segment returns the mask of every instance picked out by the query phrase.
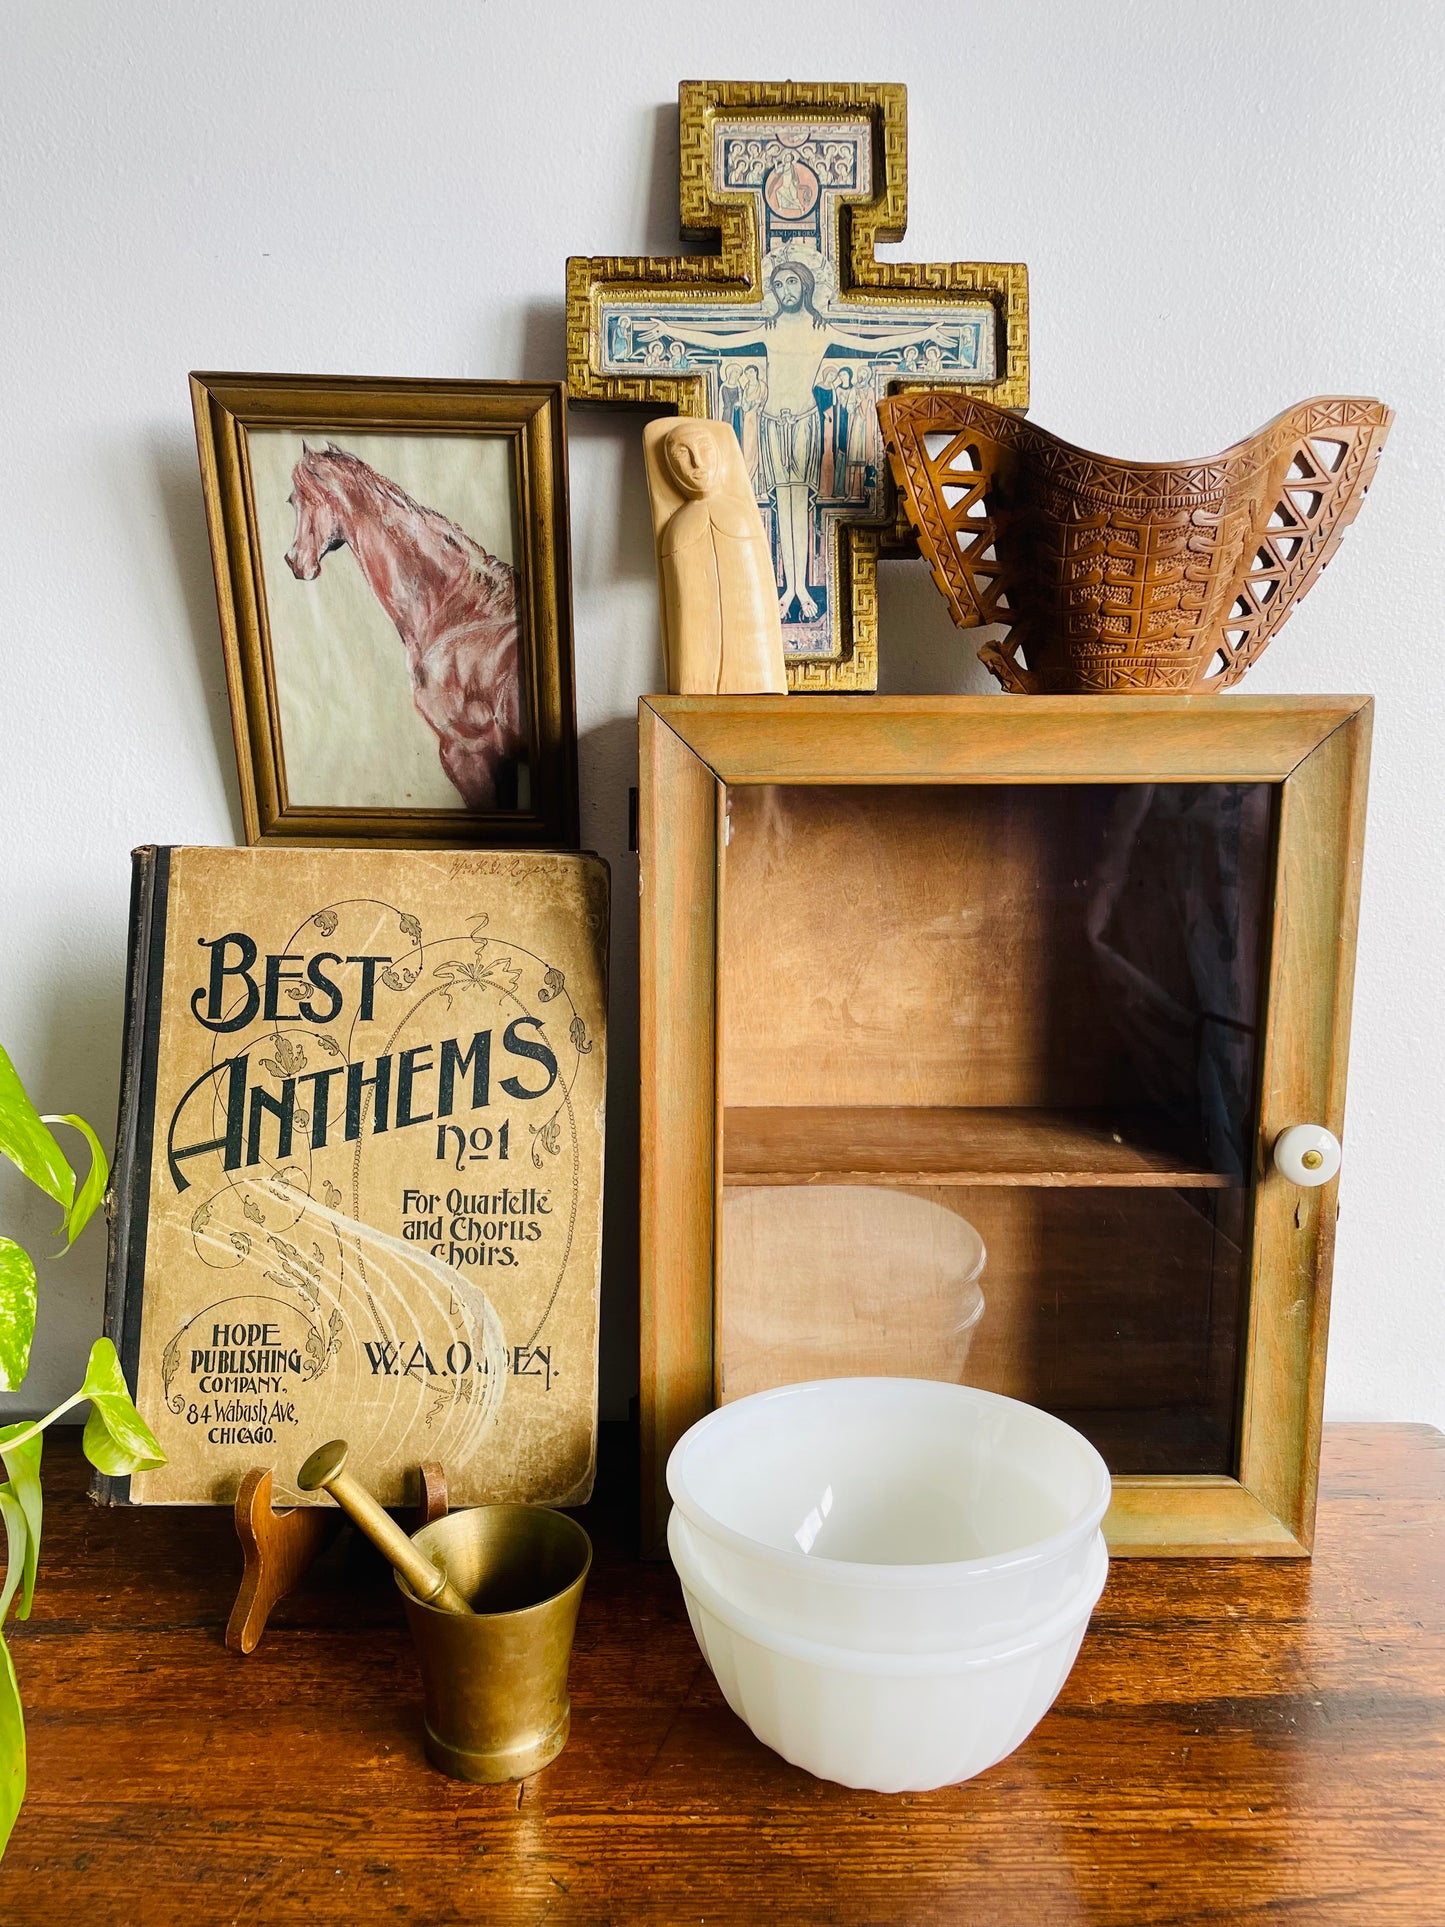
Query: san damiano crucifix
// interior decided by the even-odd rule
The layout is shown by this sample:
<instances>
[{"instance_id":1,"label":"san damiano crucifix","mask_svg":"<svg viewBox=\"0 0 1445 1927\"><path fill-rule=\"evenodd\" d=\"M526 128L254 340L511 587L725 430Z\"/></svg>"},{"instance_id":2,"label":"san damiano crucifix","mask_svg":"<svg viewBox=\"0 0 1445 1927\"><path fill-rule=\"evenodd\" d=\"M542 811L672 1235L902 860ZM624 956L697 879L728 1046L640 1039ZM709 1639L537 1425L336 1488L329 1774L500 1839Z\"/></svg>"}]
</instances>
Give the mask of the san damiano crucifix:
<instances>
[{"instance_id":1,"label":"san damiano crucifix","mask_svg":"<svg viewBox=\"0 0 1445 1927\"><path fill-rule=\"evenodd\" d=\"M1026 403L1026 278L1021 266L880 264L872 244L901 236L905 215L905 98L903 88L685 82L680 90L683 232L721 234L721 255L570 261L568 302L569 388L576 398L660 403L729 423L738 436L773 553L790 684L796 688L869 688L877 683L873 566L880 541L891 537L895 513L875 404L891 387L965 383L1006 406Z\"/></svg>"}]
</instances>

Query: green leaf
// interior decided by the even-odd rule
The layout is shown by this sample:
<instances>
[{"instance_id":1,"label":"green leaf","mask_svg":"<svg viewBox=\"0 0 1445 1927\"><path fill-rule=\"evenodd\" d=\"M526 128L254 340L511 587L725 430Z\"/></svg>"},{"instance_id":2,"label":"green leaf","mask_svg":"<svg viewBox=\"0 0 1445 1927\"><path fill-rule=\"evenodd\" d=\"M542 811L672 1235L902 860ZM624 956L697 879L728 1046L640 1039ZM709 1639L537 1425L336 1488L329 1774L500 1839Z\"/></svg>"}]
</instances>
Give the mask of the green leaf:
<instances>
[{"instance_id":1,"label":"green leaf","mask_svg":"<svg viewBox=\"0 0 1445 1927\"><path fill-rule=\"evenodd\" d=\"M109 1175L108 1162L101 1144L92 1127L82 1118L74 1114L45 1115L42 1121L47 1124L65 1123L80 1131L87 1141L91 1156L89 1170L69 1209L64 1228L68 1247L76 1239L103 1199Z\"/></svg>"},{"instance_id":2,"label":"green leaf","mask_svg":"<svg viewBox=\"0 0 1445 1927\"><path fill-rule=\"evenodd\" d=\"M37 1279L34 1264L24 1249L12 1240L0 1236L0 1389L11 1391L18 1389L26 1376L36 1317Z\"/></svg>"},{"instance_id":3,"label":"green leaf","mask_svg":"<svg viewBox=\"0 0 1445 1927\"><path fill-rule=\"evenodd\" d=\"M0 1856L4 1852L23 1801L26 1788L26 1738L18 1684L8 1647L0 1635Z\"/></svg>"},{"instance_id":4,"label":"green leaf","mask_svg":"<svg viewBox=\"0 0 1445 1927\"><path fill-rule=\"evenodd\" d=\"M31 1102L7 1053L0 1047L0 1154L8 1158L21 1172L69 1212L74 1197L75 1177L57 1142Z\"/></svg>"},{"instance_id":5,"label":"green leaf","mask_svg":"<svg viewBox=\"0 0 1445 1927\"><path fill-rule=\"evenodd\" d=\"M166 1463L165 1455L131 1400L114 1346L110 1339L100 1338L92 1346L85 1379L78 1396L91 1399L91 1409L83 1431L83 1451L93 1466L108 1476L121 1476L157 1468Z\"/></svg>"},{"instance_id":6,"label":"green leaf","mask_svg":"<svg viewBox=\"0 0 1445 1927\"><path fill-rule=\"evenodd\" d=\"M6 1537L6 1569L3 1585L0 1589L0 1627L8 1614L11 1602L20 1585L29 1560L27 1522L25 1512L12 1486L6 1482L0 1484L0 1516L3 1520Z\"/></svg>"},{"instance_id":7,"label":"green leaf","mask_svg":"<svg viewBox=\"0 0 1445 1927\"><path fill-rule=\"evenodd\" d=\"M23 1444L13 1447L9 1441L32 1427L23 1421L0 1429L0 1450L14 1495L23 1512L26 1529L23 1590L17 1616L23 1620L29 1617L38 1565L43 1515L41 1477L42 1433L37 1432ZM5 1612L0 1609L0 1627L4 1623Z\"/></svg>"}]
</instances>

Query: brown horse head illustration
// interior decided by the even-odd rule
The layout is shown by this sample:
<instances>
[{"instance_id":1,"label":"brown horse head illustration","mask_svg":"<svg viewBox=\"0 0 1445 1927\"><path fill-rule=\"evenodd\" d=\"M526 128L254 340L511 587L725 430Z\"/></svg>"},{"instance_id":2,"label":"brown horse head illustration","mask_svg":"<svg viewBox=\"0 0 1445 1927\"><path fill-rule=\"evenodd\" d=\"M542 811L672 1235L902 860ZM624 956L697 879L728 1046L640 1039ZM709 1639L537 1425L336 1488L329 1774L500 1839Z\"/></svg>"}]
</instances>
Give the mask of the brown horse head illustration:
<instances>
[{"instance_id":1,"label":"brown horse head illustration","mask_svg":"<svg viewBox=\"0 0 1445 1927\"><path fill-rule=\"evenodd\" d=\"M321 448L307 443L293 471L290 501L296 513L296 531L285 561L298 581L317 580L326 554L348 546L376 598L394 624L404 647L416 708L436 734L441 766L470 809L498 808L500 791L514 793L518 764L525 754L519 669L517 573L435 510L423 506L357 456L331 443Z\"/></svg>"},{"instance_id":2,"label":"brown horse head illustration","mask_svg":"<svg viewBox=\"0 0 1445 1927\"><path fill-rule=\"evenodd\" d=\"M303 582L317 579L324 556L347 542L334 489L334 478L329 474L325 459L328 454L342 454L340 450L315 447L306 441L302 460L295 465L289 502L297 514L295 538L285 558L292 575Z\"/></svg>"}]
</instances>

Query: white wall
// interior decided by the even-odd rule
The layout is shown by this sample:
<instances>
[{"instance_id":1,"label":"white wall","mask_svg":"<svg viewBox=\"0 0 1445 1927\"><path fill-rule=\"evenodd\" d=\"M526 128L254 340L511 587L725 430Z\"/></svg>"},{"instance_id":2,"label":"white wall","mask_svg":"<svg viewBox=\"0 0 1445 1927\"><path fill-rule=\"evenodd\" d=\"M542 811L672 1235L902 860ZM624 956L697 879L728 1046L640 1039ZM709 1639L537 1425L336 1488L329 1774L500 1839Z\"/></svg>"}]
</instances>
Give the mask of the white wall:
<instances>
[{"instance_id":1,"label":"white wall","mask_svg":"<svg viewBox=\"0 0 1445 1927\"><path fill-rule=\"evenodd\" d=\"M1213 452L1313 392L1378 393L1400 411L1375 489L1327 576L1248 680L1253 691L1374 691L1378 714L1329 1382L1331 1415L1445 1420L1444 1125L1445 903L1445 655L1440 622L1445 394L1441 379L1443 10L1379 0L1192 6L830 0L746 10L661 4L228 0L11 0L0 15L0 264L5 322L0 370L0 1033L45 1109L80 1109L109 1130L116 1109L129 849L138 842L231 842L239 830L233 754L186 390L188 368L550 378L563 373L563 260L568 253L676 251L676 83L689 76L901 79L910 87L911 224L903 258L1026 259L1031 271L1035 419L1083 445L1144 459ZM584 837L613 860L617 911L611 1218L604 1369L608 1409L621 1410L635 1379L635 864L624 852L637 694L659 685L659 664L638 416L575 412L572 487ZM884 569L883 686L894 691L985 688L919 564ZM18 1411L68 1392L99 1321L104 1239L95 1230L65 1261L45 1268L37 1359ZM3 1182L0 1223L40 1242L50 1219Z\"/></svg>"}]
</instances>

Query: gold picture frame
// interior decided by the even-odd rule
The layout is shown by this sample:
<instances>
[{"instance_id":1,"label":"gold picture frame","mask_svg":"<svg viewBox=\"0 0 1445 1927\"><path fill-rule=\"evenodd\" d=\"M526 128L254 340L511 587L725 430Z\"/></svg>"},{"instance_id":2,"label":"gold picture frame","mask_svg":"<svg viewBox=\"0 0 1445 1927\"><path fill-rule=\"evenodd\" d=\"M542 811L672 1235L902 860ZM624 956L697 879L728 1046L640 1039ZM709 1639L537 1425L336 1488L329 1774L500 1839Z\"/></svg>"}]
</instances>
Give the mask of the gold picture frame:
<instances>
[{"instance_id":1,"label":"gold picture frame","mask_svg":"<svg viewBox=\"0 0 1445 1927\"><path fill-rule=\"evenodd\" d=\"M414 380L201 372L190 379L247 842L576 848L578 820L564 385L544 382ZM343 546L353 552L323 573L324 558Z\"/></svg>"},{"instance_id":2,"label":"gold picture frame","mask_svg":"<svg viewBox=\"0 0 1445 1927\"><path fill-rule=\"evenodd\" d=\"M958 380L1000 407L1022 410L1029 404L1028 270L1022 263L908 263L878 260L875 247L903 239L907 218L907 93L900 83L686 81L679 85L680 227L684 241L716 243L716 253L671 256L571 258L567 265L567 377L572 399L670 408L681 416L715 414L708 397L717 380L682 365L699 357L682 352L675 367L622 366L608 350L609 312L650 303L658 316L686 318L687 306L705 302L723 318L714 325L733 330L763 306L770 265L800 252L837 293L829 321L847 334L855 322L878 327L892 313L900 324L914 311L988 317L986 351L977 376L875 364L868 378L893 393ZM917 552L886 478L884 461L877 480L878 511L861 520L845 508L823 512L821 491L810 496L825 524L821 537L832 596L820 626L802 599L789 602L797 634L783 618L789 685L794 691L867 691L877 686L877 562L880 554ZM799 139L859 131L861 171L855 187L835 188L798 160L809 184L798 219L773 221L766 182L729 186L717 141L724 131L745 124L742 131L778 130L782 147L804 155ZM818 224L816 260L801 237L808 218ZM866 450L852 475L870 500ZM798 576L805 599L817 579ZM781 565L785 596L791 586L785 559ZM829 462L822 448L813 466Z\"/></svg>"}]
</instances>

